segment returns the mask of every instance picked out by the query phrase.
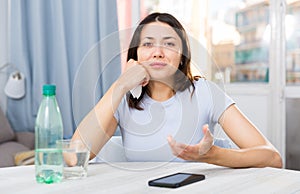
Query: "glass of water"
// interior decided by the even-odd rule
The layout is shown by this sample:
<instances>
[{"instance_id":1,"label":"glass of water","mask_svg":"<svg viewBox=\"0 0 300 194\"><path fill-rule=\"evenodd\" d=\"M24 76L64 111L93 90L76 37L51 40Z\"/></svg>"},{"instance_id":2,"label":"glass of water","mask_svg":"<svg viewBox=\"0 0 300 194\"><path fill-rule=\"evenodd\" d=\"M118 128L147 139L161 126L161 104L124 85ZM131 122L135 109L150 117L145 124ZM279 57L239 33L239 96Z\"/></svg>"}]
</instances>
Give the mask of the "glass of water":
<instances>
[{"instance_id":1,"label":"glass of water","mask_svg":"<svg viewBox=\"0 0 300 194\"><path fill-rule=\"evenodd\" d=\"M67 139L69 140L61 140L57 141L58 147L62 149L64 163L63 174L63 178L66 179L78 179L82 178L87 177L87 169L90 155L90 151L91 147L88 143L81 140L73 140Z\"/></svg>"}]
</instances>

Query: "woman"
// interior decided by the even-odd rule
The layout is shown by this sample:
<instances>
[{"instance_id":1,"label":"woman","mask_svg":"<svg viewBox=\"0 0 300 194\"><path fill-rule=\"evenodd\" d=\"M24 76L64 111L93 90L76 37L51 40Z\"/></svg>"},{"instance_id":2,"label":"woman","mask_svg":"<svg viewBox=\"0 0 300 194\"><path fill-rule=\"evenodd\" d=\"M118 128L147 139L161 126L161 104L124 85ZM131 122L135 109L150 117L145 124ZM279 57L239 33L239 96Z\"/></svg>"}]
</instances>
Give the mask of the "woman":
<instances>
[{"instance_id":1,"label":"woman","mask_svg":"<svg viewBox=\"0 0 300 194\"><path fill-rule=\"evenodd\" d=\"M145 18L139 25L135 31L128 52L126 68L123 74L119 77L93 109L82 121L74 134L73 139L82 138L92 143L92 158L99 152L102 147L114 133L117 127L120 126L126 156L129 161L196 161L231 167L264 167L268 166L282 168L281 156L275 148L239 110L233 101L214 84L202 78L192 76L190 68L191 55L187 35L181 24L171 14L161 13L153 13ZM233 149L224 141L215 139L209 129L213 129L218 122L225 132L240 149Z\"/></svg>"}]
</instances>

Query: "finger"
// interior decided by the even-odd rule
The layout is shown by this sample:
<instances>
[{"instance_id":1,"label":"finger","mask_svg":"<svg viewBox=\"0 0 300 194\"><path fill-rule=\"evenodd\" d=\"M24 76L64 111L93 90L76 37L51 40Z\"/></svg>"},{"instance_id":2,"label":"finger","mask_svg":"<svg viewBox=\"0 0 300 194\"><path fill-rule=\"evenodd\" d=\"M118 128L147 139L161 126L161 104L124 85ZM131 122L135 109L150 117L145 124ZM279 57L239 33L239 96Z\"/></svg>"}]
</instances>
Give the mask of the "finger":
<instances>
[{"instance_id":1,"label":"finger","mask_svg":"<svg viewBox=\"0 0 300 194\"><path fill-rule=\"evenodd\" d=\"M174 139L170 134L167 138L168 142L174 147L176 147L182 149L182 150L186 148L188 145L181 143L178 142L174 140Z\"/></svg>"},{"instance_id":2,"label":"finger","mask_svg":"<svg viewBox=\"0 0 300 194\"><path fill-rule=\"evenodd\" d=\"M208 124L204 124L206 125L202 125L204 126L202 127L203 133L204 133L208 132L206 131L210 129L209 128Z\"/></svg>"},{"instance_id":3,"label":"finger","mask_svg":"<svg viewBox=\"0 0 300 194\"><path fill-rule=\"evenodd\" d=\"M173 136L169 136L168 139L168 141L171 147L172 151L173 154L177 156L177 157L185 160L196 161L199 157L199 152L198 154L199 147L196 145L189 145L177 142L171 137Z\"/></svg>"},{"instance_id":4,"label":"finger","mask_svg":"<svg viewBox=\"0 0 300 194\"><path fill-rule=\"evenodd\" d=\"M210 132L209 127L208 129L208 125L204 125L203 128L203 132L204 136L200 142L199 145L199 149L198 153L201 155L203 155L207 153L209 151L213 144L213 136Z\"/></svg>"},{"instance_id":5,"label":"finger","mask_svg":"<svg viewBox=\"0 0 300 194\"><path fill-rule=\"evenodd\" d=\"M153 61L143 61L138 63L143 66L145 69L147 74L146 75L145 80L145 84L146 86L149 82L151 78L151 76L149 72L148 71L149 66L152 62L153 64Z\"/></svg>"},{"instance_id":6,"label":"finger","mask_svg":"<svg viewBox=\"0 0 300 194\"><path fill-rule=\"evenodd\" d=\"M150 76L146 70L146 74L141 85L144 87L145 86L149 83L150 79Z\"/></svg>"},{"instance_id":7,"label":"finger","mask_svg":"<svg viewBox=\"0 0 300 194\"><path fill-rule=\"evenodd\" d=\"M133 59L129 59L125 65L125 71L132 67L135 63L136 65L136 62L138 62Z\"/></svg>"},{"instance_id":8,"label":"finger","mask_svg":"<svg viewBox=\"0 0 300 194\"><path fill-rule=\"evenodd\" d=\"M184 152L182 151L185 149L181 148L185 146L181 144L176 142L172 136L168 136L167 139L170 146L173 154L177 156L182 152Z\"/></svg>"},{"instance_id":9,"label":"finger","mask_svg":"<svg viewBox=\"0 0 300 194\"><path fill-rule=\"evenodd\" d=\"M175 140L171 137L173 136L168 136L167 139L169 145L173 154L173 155L177 155L177 152L175 150Z\"/></svg>"},{"instance_id":10,"label":"finger","mask_svg":"<svg viewBox=\"0 0 300 194\"><path fill-rule=\"evenodd\" d=\"M167 140L170 146L173 146L174 144L174 140L172 136L170 134L167 138Z\"/></svg>"},{"instance_id":11,"label":"finger","mask_svg":"<svg viewBox=\"0 0 300 194\"><path fill-rule=\"evenodd\" d=\"M145 86L146 86L149 82L151 78L151 77L147 69L147 64L148 66L150 62L141 62L143 63L138 63L143 66L145 70L145 74L144 79L142 83L143 88Z\"/></svg>"},{"instance_id":12,"label":"finger","mask_svg":"<svg viewBox=\"0 0 300 194\"><path fill-rule=\"evenodd\" d=\"M135 75L135 77L140 78L140 82L139 85L144 86L146 86L148 83L150 79L150 76L147 70L144 65L143 65L139 62L132 59L130 59L127 64L126 69L126 70L130 70L129 69L134 67L135 65L136 67L134 71L133 71Z\"/></svg>"},{"instance_id":13,"label":"finger","mask_svg":"<svg viewBox=\"0 0 300 194\"><path fill-rule=\"evenodd\" d=\"M211 144L213 140L213 136L210 131L207 124L205 126L204 124L202 131L203 129L204 138L203 136L203 141L207 142L211 142Z\"/></svg>"}]
</instances>

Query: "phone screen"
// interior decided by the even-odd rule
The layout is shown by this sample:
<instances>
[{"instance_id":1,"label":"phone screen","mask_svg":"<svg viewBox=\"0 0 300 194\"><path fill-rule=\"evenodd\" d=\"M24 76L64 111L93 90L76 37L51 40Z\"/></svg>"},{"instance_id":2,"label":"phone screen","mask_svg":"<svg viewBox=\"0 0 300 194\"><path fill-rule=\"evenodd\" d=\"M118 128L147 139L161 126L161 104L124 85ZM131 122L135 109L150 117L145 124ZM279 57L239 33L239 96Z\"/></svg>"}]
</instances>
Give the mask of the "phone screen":
<instances>
[{"instance_id":1,"label":"phone screen","mask_svg":"<svg viewBox=\"0 0 300 194\"><path fill-rule=\"evenodd\" d=\"M205 176L201 174L182 173L177 173L175 174L169 175L167 176L152 180L151 180L147 183L151 186L167 187L172 188L176 188L182 186L199 181L204 180L205 178Z\"/></svg>"}]
</instances>

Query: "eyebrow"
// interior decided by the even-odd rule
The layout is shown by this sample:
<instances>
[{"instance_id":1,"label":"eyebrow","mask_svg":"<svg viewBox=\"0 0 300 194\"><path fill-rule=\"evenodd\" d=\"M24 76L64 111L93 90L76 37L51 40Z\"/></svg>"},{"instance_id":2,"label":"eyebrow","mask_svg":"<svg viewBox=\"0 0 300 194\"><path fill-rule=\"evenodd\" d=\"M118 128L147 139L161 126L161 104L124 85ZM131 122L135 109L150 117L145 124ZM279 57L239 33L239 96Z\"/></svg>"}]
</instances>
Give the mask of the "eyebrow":
<instances>
[{"instance_id":1,"label":"eyebrow","mask_svg":"<svg viewBox=\"0 0 300 194\"><path fill-rule=\"evenodd\" d=\"M167 40L172 39L177 40L175 37L171 36L170 36L163 37L163 40ZM142 39L148 39L152 40L156 38L153 37L146 37Z\"/></svg>"}]
</instances>

